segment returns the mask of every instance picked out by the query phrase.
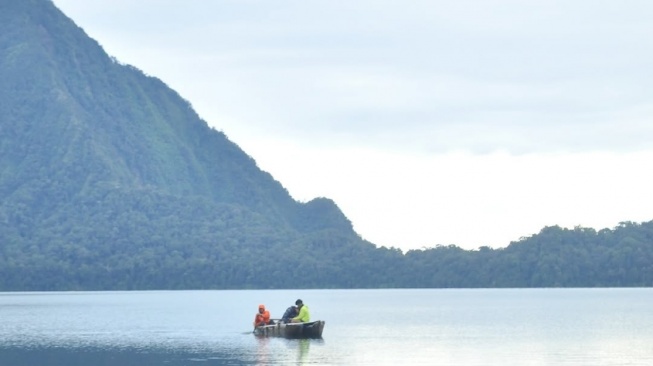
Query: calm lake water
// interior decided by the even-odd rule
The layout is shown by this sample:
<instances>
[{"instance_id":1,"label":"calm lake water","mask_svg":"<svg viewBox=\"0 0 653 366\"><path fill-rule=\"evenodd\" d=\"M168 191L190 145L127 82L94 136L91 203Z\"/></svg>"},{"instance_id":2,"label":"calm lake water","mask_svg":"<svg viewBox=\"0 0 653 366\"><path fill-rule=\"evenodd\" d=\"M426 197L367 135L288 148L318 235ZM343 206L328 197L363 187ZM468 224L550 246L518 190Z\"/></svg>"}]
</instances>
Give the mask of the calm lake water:
<instances>
[{"instance_id":1,"label":"calm lake water","mask_svg":"<svg viewBox=\"0 0 653 366\"><path fill-rule=\"evenodd\" d=\"M367 365L653 365L653 289L439 289L435 290L282 290L260 291L190 291L15 293L0 293L0 366L44 365L69 366L101 365L276 365L280 364ZM259 303L267 305L274 317L279 317L299 297L309 306L313 320L326 320L322 340L288 340L276 338L258 338L252 335L252 322Z\"/></svg>"}]
</instances>

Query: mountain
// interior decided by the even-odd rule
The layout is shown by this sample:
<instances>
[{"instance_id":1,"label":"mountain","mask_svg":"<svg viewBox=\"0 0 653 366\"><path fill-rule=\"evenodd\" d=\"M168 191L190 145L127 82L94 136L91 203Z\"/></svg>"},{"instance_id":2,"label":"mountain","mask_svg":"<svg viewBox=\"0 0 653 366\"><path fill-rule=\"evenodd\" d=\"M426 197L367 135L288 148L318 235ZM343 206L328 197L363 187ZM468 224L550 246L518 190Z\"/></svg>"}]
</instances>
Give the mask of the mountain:
<instances>
[{"instance_id":1,"label":"mountain","mask_svg":"<svg viewBox=\"0 0 653 366\"><path fill-rule=\"evenodd\" d=\"M333 201L322 197L306 203L295 202L284 187L270 175L257 167L256 162L221 132L209 127L184 99L158 79L108 56L102 47L47 0L1 0L0 5L0 163L0 238L7 263L2 267L6 275L5 288L21 282L20 288L51 289L65 288L218 287L267 286L294 287L311 286L311 274L294 277L249 269L252 263L280 260L280 265L313 270L310 263L323 261L322 250L337 247L350 253L376 249L361 239ZM28 280L40 271L53 271L52 284ZM159 263L162 254L177 253L166 263ZM158 280L158 276L179 276L179 280Z\"/></svg>"},{"instance_id":2,"label":"mountain","mask_svg":"<svg viewBox=\"0 0 653 366\"><path fill-rule=\"evenodd\" d=\"M3 82L0 90L3 100L0 112L3 119L3 173L2 188L15 195L26 189L35 189L41 193L74 198L99 186L120 191L142 190L175 196L195 196L209 198L213 201L245 206L256 211L268 210L283 217L302 209L270 175L257 168L255 162L222 133L211 130L196 114L188 103L158 79L146 76L135 68L117 63L104 52L101 47L55 8L50 1L5 1L2 16L2 63L0 71ZM45 216L58 207L43 207ZM29 182L20 187L15 187L15 182ZM64 183L53 188L52 182Z\"/></svg>"}]
</instances>

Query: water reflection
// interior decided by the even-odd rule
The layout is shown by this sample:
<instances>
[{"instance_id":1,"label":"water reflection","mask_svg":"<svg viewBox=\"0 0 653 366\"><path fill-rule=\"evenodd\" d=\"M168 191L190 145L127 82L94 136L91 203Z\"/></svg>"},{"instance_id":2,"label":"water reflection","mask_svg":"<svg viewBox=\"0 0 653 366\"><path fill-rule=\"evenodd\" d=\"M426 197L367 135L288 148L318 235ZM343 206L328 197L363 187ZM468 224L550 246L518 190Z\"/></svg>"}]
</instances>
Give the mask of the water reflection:
<instances>
[{"instance_id":1,"label":"water reflection","mask_svg":"<svg viewBox=\"0 0 653 366\"><path fill-rule=\"evenodd\" d=\"M269 345L270 339L266 337L256 337L258 345L256 356L257 363L261 365L269 364L270 360L270 350Z\"/></svg>"},{"instance_id":2,"label":"water reflection","mask_svg":"<svg viewBox=\"0 0 653 366\"><path fill-rule=\"evenodd\" d=\"M316 359L312 359L310 353L311 344L320 345L325 342L321 339L289 339L277 338L257 337L256 363L260 365L279 364L303 364L316 363ZM243 350L243 356L247 351Z\"/></svg>"},{"instance_id":3,"label":"water reflection","mask_svg":"<svg viewBox=\"0 0 653 366\"><path fill-rule=\"evenodd\" d=\"M0 365L23 366L43 365L54 366L85 366L89 365L110 366L145 366L164 365L169 366L196 365L240 365L315 364L324 361L324 350L319 350L311 356L311 346L325 344L322 339L294 339L255 337L251 333L237 335L230 338L216 338L212 344L186 342L180 341L154 342L108 343L92 343L70 340L62 342L53 338L43 339L37 342L6 338L0 338Z\"/></svg>"},{"instance_id":4,"label":"water reflection","mask_svg":"<svg viewBox=\"0 0 653 366\"><path fill-rule=\"evenodd\" d=\"M309 339L301 339L297 342L298 346L297 359L298 364L303 364L307 363L309 359L308 356L310 344L311 343Z\"/></svg>"}]
</instances>

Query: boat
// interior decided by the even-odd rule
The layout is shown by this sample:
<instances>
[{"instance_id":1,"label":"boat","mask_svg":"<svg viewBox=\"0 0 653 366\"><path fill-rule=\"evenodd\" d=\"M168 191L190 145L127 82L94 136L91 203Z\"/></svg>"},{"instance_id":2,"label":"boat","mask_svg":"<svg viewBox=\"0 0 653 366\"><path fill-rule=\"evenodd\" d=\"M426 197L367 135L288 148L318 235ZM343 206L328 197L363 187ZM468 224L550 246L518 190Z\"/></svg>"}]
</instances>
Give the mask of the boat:
<instances>
[{"instance_id":1,"label":"boat","mask_svg":"<svg viewBox=\"0 0 653 366\"><path fill-rule=\"evenodd\" d=\"M254 334L263 337L280 337L294 339L318 339L322 338L322 334L325 323L325 321L318 320L317 321L302 323L286 323L278 322L272 325L259 326L254 329Z\"/></svg>"}]
</instances>

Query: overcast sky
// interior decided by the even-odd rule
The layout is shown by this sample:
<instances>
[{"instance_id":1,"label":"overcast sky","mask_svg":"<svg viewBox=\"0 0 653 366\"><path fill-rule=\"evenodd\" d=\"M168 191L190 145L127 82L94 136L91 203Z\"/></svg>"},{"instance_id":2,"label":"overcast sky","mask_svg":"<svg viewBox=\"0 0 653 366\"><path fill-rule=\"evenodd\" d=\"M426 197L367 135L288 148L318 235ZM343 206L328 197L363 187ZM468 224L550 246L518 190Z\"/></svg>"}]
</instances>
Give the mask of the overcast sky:
<instances>
[{"instance_id":1,"label":"overcast sky","mask_svg":"<svg viewBox=\"0 0 653 366\"><path fill-rule=\"evenodd\" d=\"M485 245L497 248L539 232L545 226L613 228L621 221L653 221L653 10L653 2L646 0L603 1L599 0L453 0L449 1L349 0L137 0L54 0L55 4L118 60L159 78L182 95L210 125L223 132L287 188L294 198L304 202L316 197L333 198L362 237L380 246L414 249L452 244L471 250Z\"/></svg>"}]
</instances>

